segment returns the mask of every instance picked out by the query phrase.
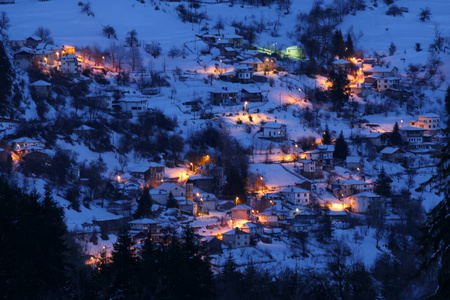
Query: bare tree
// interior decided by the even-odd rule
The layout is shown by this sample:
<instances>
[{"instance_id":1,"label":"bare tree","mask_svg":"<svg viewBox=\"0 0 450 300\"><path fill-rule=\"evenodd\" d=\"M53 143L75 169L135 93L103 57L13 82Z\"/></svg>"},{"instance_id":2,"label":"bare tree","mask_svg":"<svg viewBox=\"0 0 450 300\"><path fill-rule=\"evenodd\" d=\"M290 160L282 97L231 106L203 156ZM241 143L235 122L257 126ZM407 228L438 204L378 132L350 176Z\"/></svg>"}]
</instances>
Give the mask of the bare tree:
<instances>
[{"instance_id":1,"label":"bare tree","mask_svg":"<svg viewBox=\"0 0 450 300\"><path fill-rule=\"evenodd\" d=\"M6 31L9 29L10 25L10 21L9 17L8 17L6 12L1 12L0 15L0 35L4 36L6 35Z\"/></svg>"},{"instance_id":2,"label":"bare tree","mask_svg":"<svg viewBox=\"0 0 450 300\"><path fill-rule=\"evenodd\" d=\"M41 38L44 43L53 44L54 42L54 41L51 35L51 31L47 28L42 27L44 26L40 26L35 30L34 35L40 38Z\"/></svg>"},{"instance_id":3,"label":"bare tree","mask_svg":"<svg viewBox=\"0 0 450 300\"><path fill-rule=\"evenodd\" d=\"M124 50L123 46L119 45L114 42L110 44L109 51L110 56L111 60L111 63L116 72L122 70L125 57L126 57L125 48Z\"/></svg>"},{"instance_id":4,"label":"bare tree","mask_svg":"<svg viewBox=\"0 0 450 300\"><path fill-rule=\"evenodd\" d=\"M136 70L141 68L143 63L141 55L138 47L132 46L134 47L131 47L128 53L128 57L130 66L132 71L134 72Z\"/></svg>"},{"instance_id":5,"label":"bare tree","mask_svg":"<svg viewBox=\"0 0 450 300\"><path fill-rule=\"evenodd\" d=\"M144 44L144 46L143 48L145 52L149 54L153 57L156 58L160 55L161 55L162 49L159 42L153 41L149 44Z\"/></svg>"}]
</instances>

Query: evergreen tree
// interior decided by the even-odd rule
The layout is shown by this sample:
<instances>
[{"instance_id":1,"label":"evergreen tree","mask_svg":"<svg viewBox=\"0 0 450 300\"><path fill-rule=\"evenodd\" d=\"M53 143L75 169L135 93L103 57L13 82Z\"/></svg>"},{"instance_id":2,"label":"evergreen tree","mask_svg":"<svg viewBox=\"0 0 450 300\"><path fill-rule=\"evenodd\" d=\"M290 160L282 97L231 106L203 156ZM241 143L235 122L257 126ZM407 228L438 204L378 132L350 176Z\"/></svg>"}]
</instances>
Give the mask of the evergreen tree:
<instances>
[{"instance_id":1,"label":"evergreen tree","mask_svg":"<svg viewBox=\"0 0 450 300\"><path fill-rule=\"evenodd\" d=\"M397 122L394 124L393 131L390 136L390 140L392 145L397 146L401 146L403 145L403 141L399 131L399 126Z\"/></svg>"},{"instance_id":2,"label":"evergreen tree","mask_svg":"<svg viewBox=\"0 0 450 300\"><path fill-rule=\"evenodd\" d=\"M168 197L167 204L167 208L178 208L178 204L173 195L172 192L170 192Z\"/></svg>"},{"instance_id":3,"label":"evergreen tree","mask_svg":"<svg viewBox=\"0 0 450 300\"><path fill-rule=\"evenodd\" d=\"M338 159L342 161L345 161L348 155L348 146L343 135L343 134L342 130L339 136L336 140L335 145L335 149L333 153L333 158Z\"/></svg>"},{"instance_id":4,"label":"evergreen tree","mask_svg":"<svg viewBox=\"0 0 450 300\"><path fill-rule=\"evenodd\" d=\"M353 42L352 38L350 33L347 34L346 46L345 57L352 57L355 53Z\"/></svg>"},{"instance_id":5,"label":"evergreen tree","mask_svg":"<svg viewBox=\"0 0 450 300\"><path fill-rule=\"evenodd\" d=\"M329 132L329 128L327 124L325 127L325 129L322 135L322 143L325 145L330 145L332 143L331 136Z\"/></svg>"},{"instance_id":6,"label":"evergreen tree","mask_svg":"<svg viewBox=\"0 0 450 300\"><path fill-rule=\"evenodd\" d=\"M391 196L391 183L392 181L385 172L385 170L383 166L382 168L375 183L374 192L379 195L387 198Z\"/></svg>"},{"instance_id":7,"label":"evergreen tree","mask_svg":"<svg viewBox=\"0 0 450 300\"><path fill-rule=\"evenodd\" d=\"M318 240L323 243L327 243L331 238L333 234L332 223L331 217L329 214L329 210L327 209L323 211L323 217L321 222L320 229L318 235Z\"/></svg>"},{"instance_id":8,"label":"evergreen tree","mask_svg":"<svg viewBox=\"0 0 450 300\"><path fill-rule=\"evenodd\" d=\"M441 202L429 213L427 222L423 230L423 236L421 242L422 247L421 253L424 257L422 268L428 269L432 266L438 269L437 282L437 288L434 295L430 299L450 299L450 267L450 232L448 229L450 227L450 143L449 141L446 146L441 150L440 161L437 166L438 172L428 181L421 185L421 187L417 190L422 191L428 185L439 195L443 196ZM446 129L446 136L449 136L449 129Z\"/></svg>"},{"instance_id":9,"label":"evergreen tree","mask_svg":"<svg viewBox=\"0 0 450 300\"><path fill-rule=\"evenodd\" d=\"M138 201L138 207L134 215L132 216L136 219L138 219L144 217L148 217L151 213L152 200L149 193L149 188L145 187L142 192Z\"/></svg>"},{"instance_id":10,"label":"evergreen tree","mask_svg":"<svg viewBox=\"0 0 450 300\"><path fill-rule=\"evenodd\" d=\"M447 127L450 128L450 87L448 87L445 98L445 104L447 115Z\"/></svg>"},{"instance_id":11,"label":"evergreen tree","mask_svg":"<svg viewBox=\"0 0 450 300\"><path fill-rule=\"evenodd\" d=\"M348 102L350 94L350 90L349 86L350 82L347 77L347 73L343 70L339 70L330 72L327 81L332 84L328 89L328 93L331 101L333 102L333 110L338 111L342 110L343 106Z\"/></svg>"},{"instance_id":12,"label":"evergreen tree","mask_svg":"<svg viewBox=\"0 0 450 300\"><path fill-rule=\"evenodd\" d=\"M13 80L12 82L13 74L11 68L11 64L7 55L2 41L0 41L0 116L5 116L9 117L8 115L11 111L11 107L8 100L11 93L12 86Z\"/></svg>"},{"instance_id":13,"label":"evergreen tree","mask_svg":"<svg viewBox=\"0 0 450 300\"><path fill-rule=\"evenodd\" d=\"M137 259L134 252L134 248L132 246L132 242L127 230L125 227L119 235L111 254L111 264L104 270L111 279L111 285L110 296L114 298L115 297L129 299L135 299L136 295L137 276Z\"/></svg>"},{"instance_id":14,"label":"evergreen tree","mask_svg":"<svg viewBox=\"0 0 450 300\"><path fill-rule=\"evenodd\" d=\"M332 52L333 56L337 56L340 58L346 57L345 56L346 48L346 44L343 37L341 30L336 30L333 36L332 43Z\"/></svg>"}]
</instances>

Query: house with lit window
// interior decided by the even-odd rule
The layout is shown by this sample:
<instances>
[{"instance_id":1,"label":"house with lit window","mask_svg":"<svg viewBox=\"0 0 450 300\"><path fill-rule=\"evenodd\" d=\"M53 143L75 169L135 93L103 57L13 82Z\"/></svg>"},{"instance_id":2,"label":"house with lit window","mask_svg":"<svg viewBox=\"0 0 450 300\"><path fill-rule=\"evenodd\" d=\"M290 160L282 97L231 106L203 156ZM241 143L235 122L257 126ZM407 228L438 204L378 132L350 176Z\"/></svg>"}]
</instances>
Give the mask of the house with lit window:
<instances>
[{"instance_id":1,"label":"house with lit window","mask_svg":"<svg viewBox=\"0 0 450 300\"><path fill-rule=\"evenodd\" d=\"M323 178L323 170L321 162L317 160L298 160L302 167L301 170L301 174L307 178L310 179L316 179Z\"/></svg>"},{"instance_id":2,"label":"house with lit window","mask_svg":"<svg viewBox=\"0 0 450 300\"><path fill-rule=\"evenodd\" d=\"M332 191L334 196L339 199L342 199L351 195L357 194L363 192L373 192L373 184L369 182L362 181L358 180L351 179L347 180L339 180L333 183L332 184Z\"/></svg>"},{"instance_id":3,"label":"house with lit window","mask_svg":"<svg viewBox=\"0 0 450 300\"><path fill-rule=\"evenodd\" d=\"M251 207L247 205L241 204L242 205L238 205L231 209L231 218L234 220L238 219L245 220L250 220L252 217L252 209Z\"/></svg>"},{"instance_id":4,"label":"house with lit window","mask_svg":"<svg viewBox=\"0 0 450 300\"><path fill-rule=\"evenodd\" d=\"M218 90L210 91L210 100L212 105L221 106L235 105L237 104L238 92L236 91L228 90L228 88L223 88L222 90Z\"/></svg>"},{"instance_id":5,"label":"house with lit window","mask_svg":"<svg viewBox=\"0 0 450 300\"><path fill-rule=\"evenodd\" d=\"M309 205L310 203L311 192L307 190L296 187L287 187L285 188L279 192L286 200L287 201L295 205Z\"/></svg>"},{"instance_id":6,"label":"house with lit window","mask_svg":"<svg viewBox=\"0 0 450 300\"><path fill-rule=\"evenodd\" d=\"M440 134L441 130L440 123L440 116L436 114L432 113L428 113L430 114L419 115L417 120L415 121L410 122L411 127L416 127L424 129L426 134L431 134L433 135Z\"/></svg>"},{"instance_id":7,"label":"house with lit window","mask_svg":"<svg viewBox=\"0 0 450 300\"><path fill-rule=\"evenodd\" d=\"M274 122L269 122L271 123L267 123L262 126L262 138L276 140L284 140L286 137L286 125Z\"/></svg>"},{"instance_id":8,"label":"house with lit window","mask_svg":"<svg viewBox=\"0 0 450 300\"><path fill-rule=\"evenodd\" d=\"M169 183L167 182L160 185L156 188L150 190L149 193L153 201L154 201L161 205L166 205L171 193L175 200L177 198L181 200L186 197L186 189L181 186L179 186L173 183Z\"/></svg>"},{"instance_id":9,"label":"house with lit window","mask_svg":"<svg viewBox=\"0 0 450 300\"><path fill-rule=\"evenodd\" d=\"M351 211L357 213L366 213L370 212L371 207L371 203L380 200L380 196L370 192L363 192L347 197L345 201Z\"/></svg>"},{"instance_id":10,"label":"house with lit window","mask_svg":"<svg viewBox=\"0 0 450 300\"><path fill-rule=\"evenodd\" d=\"M76 76L80 75L80 67L79 62L77 56L76 56L72 54L68 54L63 56L60 58L60 69L63 74L71 76Z\"/></svg>"}]
</instances>

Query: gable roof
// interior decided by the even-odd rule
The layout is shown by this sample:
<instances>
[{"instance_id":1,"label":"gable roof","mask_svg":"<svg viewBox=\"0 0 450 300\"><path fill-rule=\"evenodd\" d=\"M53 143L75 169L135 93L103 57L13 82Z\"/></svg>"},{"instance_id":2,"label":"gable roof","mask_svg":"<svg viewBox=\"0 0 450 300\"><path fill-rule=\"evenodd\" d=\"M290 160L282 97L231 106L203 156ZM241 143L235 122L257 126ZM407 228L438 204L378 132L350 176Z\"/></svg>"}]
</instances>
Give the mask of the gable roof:
<instances>
[{"instance_id":1,"label":"gable roof","mask_svg":"<svg viewBox=\"0 0 450 300\"><path fill-rule=\"evenodd\" d=\"M250 234L237 228L236 228L234 229L233 229L224 233L221 234L223 235L227 235L231 236L238 235L246 235Z\"/></svg>"},{"instance_id":2,"label":"gable roof","mask_svg":"<svg viewBox=\"0 0 450 300\"><path fill-rule=\"evenodd\" d=\"M30 84L29 86L51 86L51 84L43 80L39 80L37 81L36 81Z\"/></svg>"},{"instance_id":3,"label":"gable roof","mask_svg":"<svg viewBox=\"0 0 450 300\"><path fill-rule=\"evenodd\" d=\"M264 128L269 128L280 129L284 126L286 125L274 122L270 122L265 124L261 127Z\"/></svg>"},{"instance_id":4,"label":"gable roof","mask_svg":"<svg viewBox=\"0 0 450 300\"><path fill-rule=\"evenodd\" d=\"M401 151L399 152L404 153L400 148L396 147L385 147L384 149L379 152L382 154L386 154L388 155L396 153L397 151Z\"/></svg>"},{"instance_id":5,"label":"gable roof","mask_svg":"<svg viewBox=\"0 0 450 300\"><path fill-rule=\"evenodd\" d=\"M236 206L230 210L243 210L243 209L247 210L251 210L252 208L250 206L242 204L241 204L237 206Z\"/></svg>"}]
</instances>

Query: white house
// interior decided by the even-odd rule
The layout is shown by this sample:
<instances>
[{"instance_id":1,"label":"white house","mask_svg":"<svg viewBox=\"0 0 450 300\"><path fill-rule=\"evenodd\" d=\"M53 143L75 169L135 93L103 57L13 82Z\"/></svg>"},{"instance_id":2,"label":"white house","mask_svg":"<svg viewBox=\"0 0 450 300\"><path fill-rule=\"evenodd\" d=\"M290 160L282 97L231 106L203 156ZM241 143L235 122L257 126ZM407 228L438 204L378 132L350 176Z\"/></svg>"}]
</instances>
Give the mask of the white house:
<instances>
[{"instance_id":1,"label":"white house","mask_svg":"<svg viewBox=\"0 0 450 300\"><path fill-rule=\"evenodd\" d=\"M422 128L426 130L425 133L430 134L439 134L441 130L440 123L440 116L436 114L432 113L428 113L430 114L418 115L418 120L410 122L410 126L415 127Z\"/></svg>"},{"instance_id":2,"label":"white house","mask_svg":"<svg viewBox=\"0 0 450 300\"><path fill-rule=\"evenodd\" d=\"M222 233L223 241L226 245L232 248L238 248L245 247L249 246L250 240L250 234L237 228L236 228L224 233Z\"/></svg>"},{"instance_id":3,"label":"white house","mask_svg":"<svg viewBox=\"0 0 450 300\"><path fill-rule=\"evenodd\" d=\"M184 188L175 184L171 183L164 183L162 184L156 188L150 190L149 192L152 199L154 201L161 205L167 205L167 201L171 193L174 198L179 197L184 197L186 196L186 192Z\"/></svg>"},{"instance_id":4,"label":"white house","mask_svg":"<svg viewBox=\"0 0 450 300\"><path fill-rule=\"evenodd\" d=\"M304 152L306 156L307 159L312 160L316 160L322 163L323 166L329 166L333 165L333 154L335 147L334 145L318 145L316 149Z\"/></svg>"},{"instance_id":5,"label":"white house","mask_svg":"<svg viewBox=\"0 0 450 300\"><path fill-rule=\"evenodd\" d=\"M351 210L356 213L368 213L370 210L370 206L372 202L373 201L380 200L380 196L370 192L363 192L353 195L349 196L346 200L346 204L349 205Z\"/></svg>"},{"instance_id":6,"label":"white house","mask_svg":"<svg viewBox=\"0 0 450 300\"><path fill-rule=\"evenodd\" d=\"M61 62L60 69L63 74L77 76L80 72L80 68L78 60L76 56L72 54L68 54L66 55L61 57Z\"/></svg>"},{"instance_id":7,"label":"white house","mask_svg":"<svg viewBox=\"0 0 450 300\"><path fill-rule=\"evenodd\" d=\"M248 222L242 226L241 230L250 234L251 239L252 238L260 236L264 234L264 226L258 223Z\"/></svg>"},{"instance_id":8,"label":"white house","mask_svg":"<svg viewBox=\"0 0 450 300\"><path fill-rule=\"evenodd\" d=\"M271 123L267 123L262 126L263 133L262 137L264 138L273 139L285 139L286 137L286 125L274 122L269 122Z\"/></svg>"},{"instance_id":9,"label":"white house","mask_svg":"<svg viewBox=\"0 0 450 300\"><path fill-rule=\"evenodd\" d=\"M412 143L422 143L423 141L423 135L426 130L427 129L417 127L408 126L399 128L399 131L402 138L405 142Z\"/></svg>"},{"instance_id":10,"label":"white house","mask_svg":"<svg viewBox=\"0 0 450 300\"><path fill-rule=\"evenodd\" d=\"M148 107L148 101L145 99L123 99L118 101L116 105L119 105L122 111L125 112L129 112L134 116L138 116L138 115L147 111Z\"/></svg>"},{"instance_id":11,"label":"white house","mask_svg":"<svg viewBox=\"0 0 450 300\"><path fill-rule=\"evenodd\" d=\"M311 192L297 187L287 187L280 191L279 193L285 197L287 201L295 205L308 205L310 204L310 200Z\"/></svg>"},{"instance_id":12,"label":"white house","mask_svg":"<svg viewBox=\"0 0 450 300\"><path fill-rule=\"evenodd\" d=\"M375 80L376 78L377 90L383 92L389 89L394 89L398 88L400 82L400 78L396 77L384 77L374 76Z\"/></svg>"}]
</instances>

